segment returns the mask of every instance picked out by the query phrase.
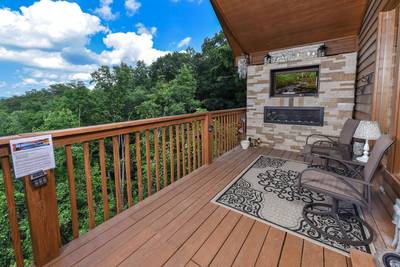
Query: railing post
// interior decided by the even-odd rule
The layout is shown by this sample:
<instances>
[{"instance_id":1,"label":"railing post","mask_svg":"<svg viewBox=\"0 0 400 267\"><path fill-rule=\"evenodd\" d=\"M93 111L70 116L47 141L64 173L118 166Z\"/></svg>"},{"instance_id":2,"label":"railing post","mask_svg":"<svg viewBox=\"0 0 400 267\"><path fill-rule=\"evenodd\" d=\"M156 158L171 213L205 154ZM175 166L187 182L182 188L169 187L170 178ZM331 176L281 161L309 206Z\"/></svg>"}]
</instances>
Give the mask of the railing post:
<instances>
[{"instance_id":1,"label":"railing post","mask_svg":"<svg viewBox=\"0 0 400 267\"><path fill-rule=\"evenodd\" d=\"M24 177L24 183L26 202L28 213L34 260L36 266L42 266L59 256L59 251L61 244L59 223L58 220L58 213L56 193L56 189L54 171L52 170L47 171L48 179L48 183L44 186L36 188L31 184L30 177Z\"/></svg>"},{"instance_id":2,"label":"railing post","mask_svg":"<svg viewBox=\"0 0 400 267\"><path fill-rule=\"evenodd\" d=\"M212 122L211 113L207 113L205 116L205 121L203 131L203 148L205 157L204 161L206 165L210 164L212 161Z\"/></svg>"}]
</instances>

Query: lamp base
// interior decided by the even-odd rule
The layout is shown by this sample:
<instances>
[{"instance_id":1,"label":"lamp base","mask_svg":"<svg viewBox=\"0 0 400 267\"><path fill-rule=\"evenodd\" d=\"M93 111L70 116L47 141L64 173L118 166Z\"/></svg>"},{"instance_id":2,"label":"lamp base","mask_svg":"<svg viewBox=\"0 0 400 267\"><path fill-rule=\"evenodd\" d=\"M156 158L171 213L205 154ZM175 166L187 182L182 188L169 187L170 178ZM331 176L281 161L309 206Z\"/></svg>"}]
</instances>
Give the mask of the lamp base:
<instances>
[{"instance_id":1,"label":"lamp base","mask_svg":"<svg viewBox=\"0 0 400 267\"><path fill-rule=\"evenodd\" d=\"M365 155L355 158L358 159L356 160L364 163L368 162L369 157Z\"/></svg>"},{"instance_id":2,"label":"lamp base","mask_svg":"<svg viewBox=\"0 0 400 267\"><path fill-rule=\"evenodd\" d=\"M364 155L356 158L356 159L361 162L365 163L368 162L369 156L369 144L367 139L365 142L365 144L363 150L364 150L363 154Z\"/></svg>"}]
</instances>

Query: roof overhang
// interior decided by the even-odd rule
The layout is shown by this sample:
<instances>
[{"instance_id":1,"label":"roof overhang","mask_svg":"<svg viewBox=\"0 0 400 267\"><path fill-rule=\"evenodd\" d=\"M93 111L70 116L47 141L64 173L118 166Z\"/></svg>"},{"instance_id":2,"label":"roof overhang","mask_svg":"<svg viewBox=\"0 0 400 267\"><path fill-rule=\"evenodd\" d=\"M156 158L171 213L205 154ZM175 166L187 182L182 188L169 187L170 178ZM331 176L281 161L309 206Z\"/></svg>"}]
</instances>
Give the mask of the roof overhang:
<instances>
[{"instance_id":1,"label":"roof overhang","mask_svg":"<svg viewBox=\"0 0 400 267\"><path fill-rule=\"evenodd\" d=\"M355 44L355 40L361 26L363 17L368 4L368 0L245 0L210 0L227 38L236 57L245 54L249 55L267 51L271 51L291 47L333 40L345 39L348 44L349 40Z\"/></svg>"}]
</instances>

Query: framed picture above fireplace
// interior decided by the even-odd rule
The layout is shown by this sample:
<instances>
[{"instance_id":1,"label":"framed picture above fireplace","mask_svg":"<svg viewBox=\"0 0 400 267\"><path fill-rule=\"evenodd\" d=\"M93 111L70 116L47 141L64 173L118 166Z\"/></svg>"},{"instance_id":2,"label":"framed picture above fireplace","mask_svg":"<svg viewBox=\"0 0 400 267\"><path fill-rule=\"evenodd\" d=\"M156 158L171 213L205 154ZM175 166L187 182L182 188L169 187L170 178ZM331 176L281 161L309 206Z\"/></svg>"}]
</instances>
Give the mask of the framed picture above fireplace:
<instances>
[{"instance_id":1,"label":"framed picture above fireplace","mask_svg":"<svg viewBox=\"0 0 400 267\"><path fill-rule=\"evenodd\" d=\"M292 68L280 69L271 70L271 84L270 97L288 97L311 96L317 96L319 87L319 68L318 64L313 66L309 66Z\"/></svg>"}]
</instances>

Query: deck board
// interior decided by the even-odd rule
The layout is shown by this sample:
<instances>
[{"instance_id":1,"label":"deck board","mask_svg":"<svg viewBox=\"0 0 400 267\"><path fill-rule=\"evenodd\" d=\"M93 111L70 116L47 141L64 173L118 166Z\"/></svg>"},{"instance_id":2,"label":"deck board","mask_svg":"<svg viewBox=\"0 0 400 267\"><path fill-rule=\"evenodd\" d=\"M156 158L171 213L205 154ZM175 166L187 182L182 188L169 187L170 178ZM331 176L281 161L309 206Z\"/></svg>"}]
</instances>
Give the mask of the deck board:
<instances>
[{"instance_id":1,"label":"deck board","mask_svg":"<svg viewBox=\"0 0 400 267\"><path fill-rule=\"evenodd\" d=\"M301 160L299 153L263 148L250 149L246 151L236 148L214 161L211 165L201 167L162 190L75 240L64 247L60 256L48 265L53 266L163 266L264 266L347 266L350 261L347 257L285 232L210 202L210 200L230 182L260 154L283 157L295 160ZM377 219L368 214L368 221L383 223L381 218Z\"/></svg>"}]
</instances>

